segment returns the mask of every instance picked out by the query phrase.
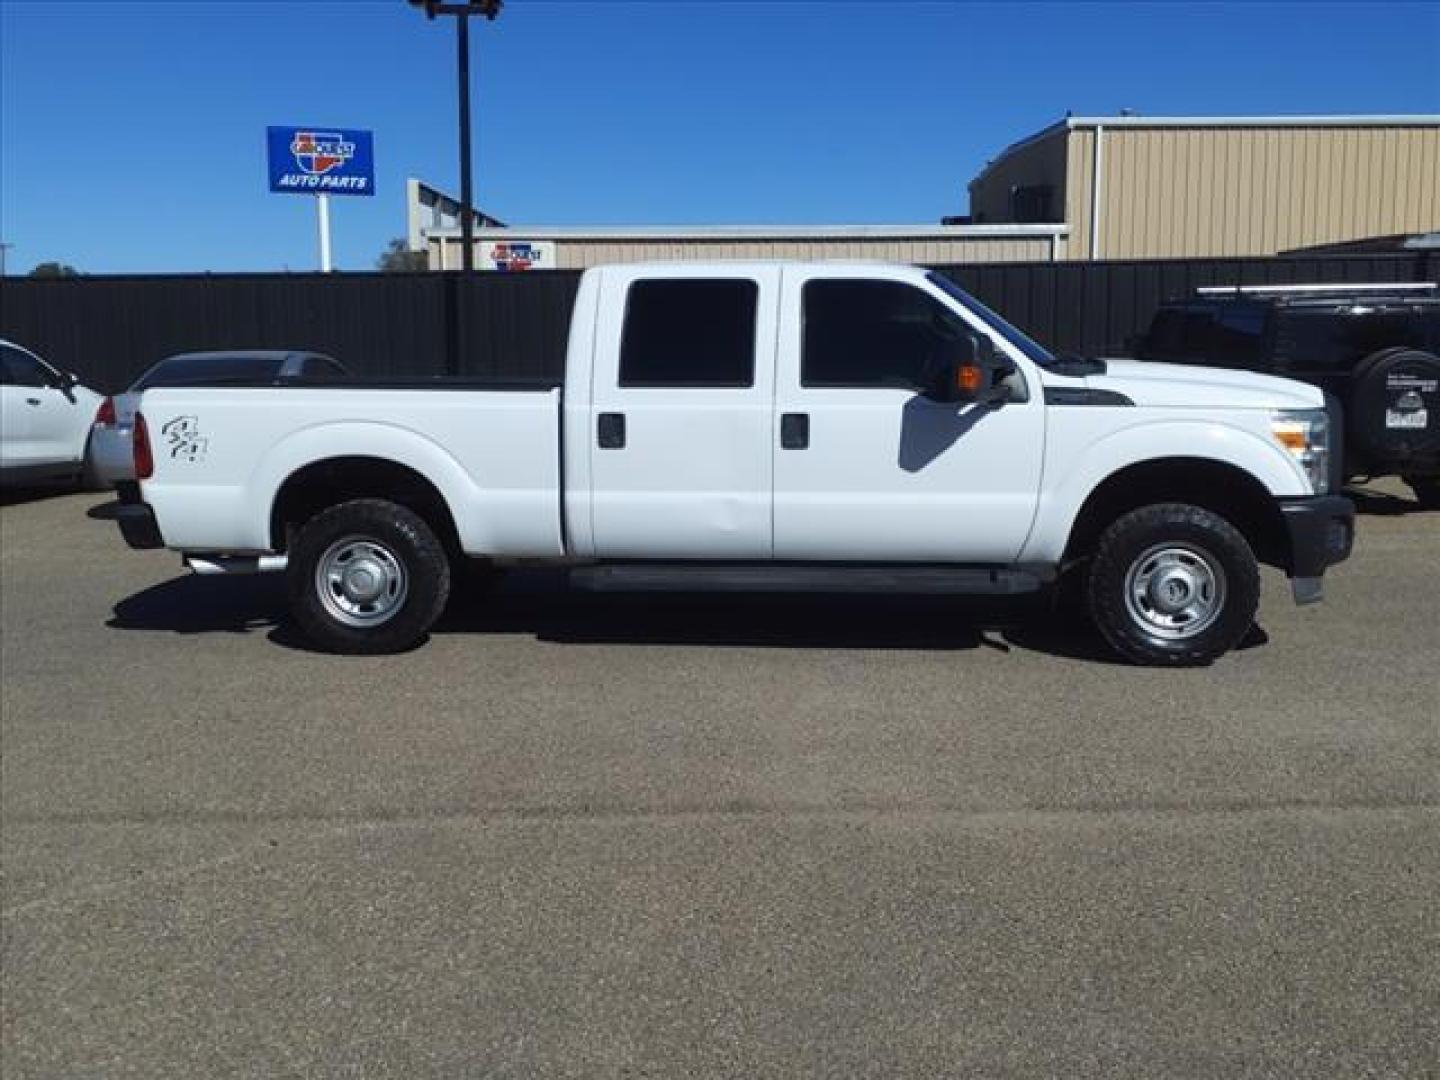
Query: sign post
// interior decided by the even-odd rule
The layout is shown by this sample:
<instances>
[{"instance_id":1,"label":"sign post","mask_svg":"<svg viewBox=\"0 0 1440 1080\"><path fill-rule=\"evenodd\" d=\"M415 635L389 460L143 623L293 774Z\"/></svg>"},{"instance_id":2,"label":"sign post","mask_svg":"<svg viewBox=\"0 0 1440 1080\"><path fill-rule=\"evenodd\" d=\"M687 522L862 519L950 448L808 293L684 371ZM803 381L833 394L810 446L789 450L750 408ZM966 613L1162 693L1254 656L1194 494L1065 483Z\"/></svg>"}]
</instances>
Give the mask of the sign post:
<instances>
[{"instance_id":1,"label":"sign post","mask_svg":"<svg viewBox=\"0 0 1440 1080\"><path fill-rule=\"evenodd\" d=\"M427 17L432 20L438 15L456 16L457 40L458 107L461 185L462 270L468 274L474 267L474 241L470 103L470 57L469 20L472 15L480 15L493 22L504 5L504 0L409 0L410 4L424 9Z\"/></svg>"},{"instance_id":2,"label":"sign post","mask_svg":"<svg viewBox=\"0 0 1440 1080\"><path fill-rule=\"evenodd\" d=\"M321 272L328 273L332 271L332 261L330 231L329 194L322 192L317 196Z\"/></svg>"},{"instance_id":3,"label":"sign post","mask_svg":"<svg viewBox=\"0 0 1440 1080\"><path fill-rule=\"evenodd\" d=\"M330 273L333 268L330 227L329 195L373 196L375 192L372 131L310 127L268 127L267 134L269 189L274 193L315 195L317 200L320 264L322 272Z\"/></svg>"}]
</instances>

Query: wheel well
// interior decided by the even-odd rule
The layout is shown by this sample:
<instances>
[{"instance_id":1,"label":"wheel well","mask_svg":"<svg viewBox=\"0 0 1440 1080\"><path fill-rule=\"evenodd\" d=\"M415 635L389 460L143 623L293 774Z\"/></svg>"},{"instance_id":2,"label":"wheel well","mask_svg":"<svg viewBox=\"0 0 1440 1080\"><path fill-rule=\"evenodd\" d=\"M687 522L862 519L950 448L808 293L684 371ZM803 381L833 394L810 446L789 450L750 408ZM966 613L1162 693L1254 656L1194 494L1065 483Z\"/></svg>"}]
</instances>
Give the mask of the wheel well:
<instances>
[{"instance_id":1,"label":"wheel well","mask_svg":"<svg viewBox=\"0 0 1440 1080\"><path fill-rule=\"evenodd\" d=\"M1150 504L1176 502L1198 506L1222 516L1244 535L1260 561L1287 570L1291 559L1289 535L1275 499L1256 477L1237 467L1207 459L1169 458L1133 464L1109 476L1086 499L1072 527L1065 558L1067 563L1089 556L1104 529L1123 514Z\"/></svg>"},{"instance_id":2,"label":"wheel well","mask_svg":"<svg viewBox=\"0 0 1440 1080\"><path fill-rule=\"evenodd\" d=\"M270 531L273 551L287 550L293 531L321 510L357 498L381 498L403 505L423 517L449 551L459 552L458 533L450 509L438 489L422 475L409 467L384 459L359 456L326 459L306 466L291 475L280 488L272 505Z\"/></svg>"}]
</instances>

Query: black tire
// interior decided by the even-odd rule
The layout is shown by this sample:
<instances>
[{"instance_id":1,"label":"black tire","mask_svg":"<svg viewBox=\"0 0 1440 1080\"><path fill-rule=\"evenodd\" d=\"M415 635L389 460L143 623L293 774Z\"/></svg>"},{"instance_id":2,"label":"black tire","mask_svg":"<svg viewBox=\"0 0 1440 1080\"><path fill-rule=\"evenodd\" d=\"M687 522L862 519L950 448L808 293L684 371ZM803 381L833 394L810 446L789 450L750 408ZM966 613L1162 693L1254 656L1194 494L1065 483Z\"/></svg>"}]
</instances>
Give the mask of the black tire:
<instances>
[{"instance_id":1,"label":"black tire","mask_svg":"<svg viewBox=\"0 0 1440 1080\"><path fill-rule=\"evenodd\" d=\"M1403 479L1412 490L1419 504L1426 509L1440 509L1440 476L1422 477L1411 476Z\"/></svg>"},{"instance_id":2,"label":"black tire","mask_svg":"<svg viewBox=\"0 0 1440 1080\"><path fill-rule=\"evenodd\" d=\"M1069 568L1052 586L1050 593L1052 616L1062 625L1079 629L1088 629L1090 624L1086 591L1086 574L1083 565Z\"/></svg>"},{"instance_id":3,"label":"black tire","mask_svg":"<svg viewBox=\"0 0 1440 1080\"><path fill-rule=\"evenodd\" d=\"M1141 665L1192 666L1208 664L1238 644L1252 626L1258 606L1260 586L1257 559L1243 535L1230 522L1207 510L1189 504L1169 503L1142 507L1119 518L1102 533L1087 571L1086 596L1090 617L1110 646L1125 659ZM1173 612L1166 610L1171 603L1184 605Z\"/></svg>"},{"instance_id":4,"label":"black tire","mask_svg":"<svg viewBox=\"0 0 1440 1080\"><path fill-rule=\"evenodd\" d=\"M404 651L421 643L444 609L450 591L451 567L443 546L425 520L405 506L379 499L358 499L333 506L312 517L296 534L289 553L287 587L292 615L304 635L322 650L347 654L384 654ZM375 585L378 593L369 599L350 588L357 580L363 586ZM338 583L327 576L322 586L322 564L346 583Z\"/></svg>"}]
</instances>

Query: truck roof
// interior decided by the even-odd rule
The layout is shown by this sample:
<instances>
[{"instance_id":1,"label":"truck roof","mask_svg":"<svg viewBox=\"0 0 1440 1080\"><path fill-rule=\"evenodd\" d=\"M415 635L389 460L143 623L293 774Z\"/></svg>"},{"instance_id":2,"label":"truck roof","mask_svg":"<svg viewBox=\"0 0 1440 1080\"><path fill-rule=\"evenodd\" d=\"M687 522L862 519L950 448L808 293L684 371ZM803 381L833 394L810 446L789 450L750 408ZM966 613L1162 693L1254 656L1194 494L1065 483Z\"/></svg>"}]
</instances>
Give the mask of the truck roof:
<instances>
[{"instance_id":1,"label":"truck roof","mask_svg":"<svg viewBox=\"0 0 1440 1080\"><path fill-rule=\"evenodd\" d=\"M591 268L597 270L622 269L628 271L669 275L685 274L695 276L717 271L744 271L748 269L805 268L863 272L871 272L880 269L923 277L931 271L915 265L882 260L836 259L799 260L791 259L746 259L736 260L685 261L680 260L601 264Z\"/></svg>"}]
</instances>

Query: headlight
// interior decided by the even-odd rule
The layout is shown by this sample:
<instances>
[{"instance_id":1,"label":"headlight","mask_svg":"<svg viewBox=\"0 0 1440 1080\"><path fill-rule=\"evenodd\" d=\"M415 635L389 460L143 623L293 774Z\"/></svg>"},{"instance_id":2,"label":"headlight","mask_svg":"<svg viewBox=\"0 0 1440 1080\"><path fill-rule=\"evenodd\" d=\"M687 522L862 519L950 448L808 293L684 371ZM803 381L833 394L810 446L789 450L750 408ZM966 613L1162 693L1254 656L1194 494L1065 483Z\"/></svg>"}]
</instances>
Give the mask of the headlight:
<instances>
[{"instance_id":1,"label":"headlight","mask_svg":"<svg viewBox=\"0 0 1440 1080\"><path fill-rule=\"evenodd\" d=\"M1271 419L1272 432L1277 441L1291 454L1304 470L1315 494L1325 494L1329 492L1331 441L1329 417L1324 409L1280 410L1273 413Z\"/></svg>"}]
</instances>

